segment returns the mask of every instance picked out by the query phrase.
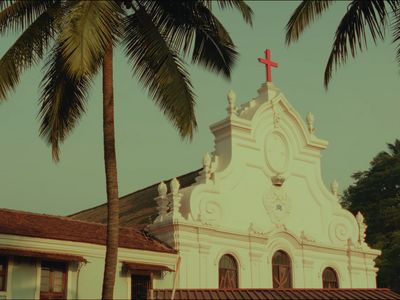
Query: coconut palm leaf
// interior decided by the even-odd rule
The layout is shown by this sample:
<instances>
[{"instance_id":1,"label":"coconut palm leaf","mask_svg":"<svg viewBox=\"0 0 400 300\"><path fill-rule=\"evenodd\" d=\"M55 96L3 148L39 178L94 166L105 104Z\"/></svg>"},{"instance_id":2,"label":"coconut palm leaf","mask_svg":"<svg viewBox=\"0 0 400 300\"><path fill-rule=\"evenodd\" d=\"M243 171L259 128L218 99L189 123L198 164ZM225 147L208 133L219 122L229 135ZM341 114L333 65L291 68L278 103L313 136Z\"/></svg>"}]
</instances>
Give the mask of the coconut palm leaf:
<instances>
[{"instance_id":1,"label":"coconut palm leaf","mask_svg":"<svg viewBox=\"0 0 400 300\"><path fill-rule=\"evenodd\" d=\"M299 6L296 9L290 18L286 26L286 44L289 45L290 43L298 40L300 36L307 27L320 16L323 12L329 8L334 1L330 0L311 1L307 0L303 0Z\"/></svg>"},{"instance_id":2,"label":"coconut palm leaf","mask_svg":"<svg viewBox=\"0 0 400 300\"><path fill-rule=\"evenodd\" d=\"M22 72L34 65L42 58L54 33L54 24L55 16L59 11L60 5L56 3L49 8L33 21L8 50L0 60L0 101L5 100L8 94L12 90L14 90L19 82Z\"/></svg>"},{"instance_id":3,"label":"coconut palm leaf","mask_svg":"<svg viewBox=\"0 0 400 300\"><path fill-rule=\"evenodd\" d=\"M222 0L218 1L209 0L205 1L208 5L207 7L211 9L212 3L215 2L219 5L221 9L232 8L236 8L242 15L244 21L248 24L252 26L252 20L253 12L252 10L244 1L240 0Z\"/></svg>"},{"instance_id":4,"label":"coconut palm leaf","mask_svg":"<svg viewBox=\"0 0 400 300\"><path fill-rule=\"evenodd\" d=\"M332 48L326 67L324 77L324 85L326 89L332 76L333 68L337 69L341 64L345 63L350 52L351 56L354 58L358 50L361 51L367 47L367 40L366 33L368 29L373 40L376 43L378 39L384 39L386 21L388 14L385 1L381 0L373 0L367 1L360 0L356 1L352 1L348 8L337 29L336 32Z\"/></svg>"},{"instance_id":5,"label":"coconut palm leaf","mask_svg":"<svg viewBox=\"0 0 400 300\"><path fill-rule=\"evenodd\" d=\"M72 130L82 115L85 111L85 106L87 98L87 94L91 81L91 77L87 75L82 76L78 79L71 77L65 69L65 62L59 45L55 45L45 67L46 71L41 84L40 108L39 115L41 123L40 128L40 136L44 138L52 147L52 156L55 161L59 161L59 146L65 139Z\"/></svg>"},{"instance_id":6,"label":"coconut palm leaf","mask_svg":"<svg viewBox=\"0 0 400 300\"><path fill-rule=\"evenodd\" d=\"M59 36L60 49L65 61L66 71L70 73L70 76L75 76L78 78L84 74L96 72L101 63L104 52L107 45L118 36L122 23L120 16L122 12L120 8L115 1L70 1L68 11L61 21L63 28Z\"/></svg>"},{"instance_id":7,"label":"coconut palm leaf","mask_svg":"<svg viewBox=\"0 0 400 300\"><path fill-rule=\"evenodd\" d=\"M0 33L6 32L6 30L13 31L23 31L37 18L58 1L53 0L33 1L24 1L21 0L17 1L0 1Z\"/></svg>"},{"instance_id":8,"label":"coconut palm leaf","mask_svg":"<svg viewBox=\"0 0 400 300\"><path fill-rule=\"evenodd\" d=\"M175 50L171 49L149 15L145 11L144 7L140 7L135 13L126 19L126 30L124 39L125 49L127 55L133 65L134 72L138 75L140 81L148 90L150 95L168 118L178 130L181 136L191 138L197 125L194 113L194 96L188 75L184 68L184 64L179 58Z\"/></svg>"},{"instance_id":9,"label":"coconut palm leaf","mask_svg":"<svg viewBox=\"0 0 400 300\"><path fill-rule=\"evenodd\" d=\"M396 7L393 11L394 21L392 25L393 37L394 37L393 42L396 43L397 43L396 50L396 58L399 65L400 65L400 8L398 7Z\"/></svg>"},{"instance_id":10,"label":"coconut palm leaf","mask_svg":"<svg viewBox=\"0 0 400 300\"><path fill-rule=\"evenodd\" d=\"M184 2L170 1L162 1L158 2L151 2L146 8L149 15L154 16L154 21L161 33L172 47L178 51L182 51L185 56L192 52L192 62L201 65L207 69L222 74L229 79L231 74L231 69L237 57L237 53L234 48L235 47L227 31L224 27L208 8L200 2L188 1Z\"/></svg>"}]
</instances>

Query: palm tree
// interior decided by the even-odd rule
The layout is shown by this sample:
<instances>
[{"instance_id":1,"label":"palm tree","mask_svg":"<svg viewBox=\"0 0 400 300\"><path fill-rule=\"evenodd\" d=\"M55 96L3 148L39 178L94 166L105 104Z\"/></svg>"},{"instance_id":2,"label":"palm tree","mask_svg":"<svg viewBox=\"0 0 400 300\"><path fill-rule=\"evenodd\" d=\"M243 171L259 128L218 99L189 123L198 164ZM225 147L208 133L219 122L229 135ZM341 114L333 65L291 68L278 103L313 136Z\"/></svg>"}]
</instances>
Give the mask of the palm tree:
<instances>
[{"instance_id":1,"label":"palm tree","mask_svg":"<svg viewBox=\"0 0 400 300\"><path fill-rule=\"evenodd\" d=\"M389 22L391 26L394 42L399 43L397 47L397 60L400 64L400 0L353 0L348 3L347 9L337 28L332 47L325 70L324 77L324 85L327 90L333 71L346 62L350 52L352 57L356 57L357 51L362 51L367 48L367 32L368 30L374 43L385 38L385 30ZM302 33L310 24L327 10L335 1L329 0L309 1L303 0L291 16L286 26L286 44L289 45L293 42L297 41Z\"/></svg>"},{"instance_id":2,"label":"palm tree","mask_svg":"<svg viewBox=\"0 0 400 300\"><path fill-rule=\"evenodd\" d=\"M59 146L71 132L85 111L85 106L90 86L101 68L103 81L103 117L104 155L108 209L107 242L102 295L102 299L112 299L117 263L119 214L118 187L114 127L113 66L113 48L122 45L133 69L139 80L148 91L151 97L178 130L181 137L191 139L196 126L194 111L195 99L192 87L181 56L185 57L191 53L191 61L219 74L229 79L237 55L234 44L226 30L212 12L213 1L148 1L142 0L82 1L53 0L35 1L8 0L0 3L0 34L10 30L18 30L22 32L20 36L0 60L0 100L5 100L10 92L16 88L23 71L33 66L46 55L45 73L41 85L40 110L40 135L52 146L52 156L55 161L59 161ZM230 8L238 9L246 23L251 25L252 11L244 2L236 0L226 0L216 3L221 9Z\"/></svg>"}]
</instances>

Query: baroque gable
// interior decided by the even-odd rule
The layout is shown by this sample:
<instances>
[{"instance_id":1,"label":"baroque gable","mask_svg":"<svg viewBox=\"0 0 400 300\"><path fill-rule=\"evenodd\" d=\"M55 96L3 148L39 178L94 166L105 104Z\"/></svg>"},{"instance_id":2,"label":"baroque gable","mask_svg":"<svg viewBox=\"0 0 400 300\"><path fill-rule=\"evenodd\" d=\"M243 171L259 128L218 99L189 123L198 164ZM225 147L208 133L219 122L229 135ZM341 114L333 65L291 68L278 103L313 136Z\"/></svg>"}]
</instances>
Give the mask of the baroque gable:
<instances>
[{"instance_id":1,"label":"baroque gable","mask_svg":"<svg viewBox=\"0 0 400 300\"><path fill-rule=\"evenodd\" d=\"M215 146L211 154L205 153L202 162L202 168L193 184L176 191L179 187L168 193L163 185L162 195L158 196L159 209L162 213L149 228L155 230L169 223L200 227L246 235L252 234L256 236L270 237L277 232L288 232L301 243L313 243L343 247L366 248L366 244L360 241L360 225L352 214L340 206L337 195L337 182L333 182L329 191L321 179L321 152L327 147L328 142L317 137L314 125L314 117L310 112L304 121L279 89L271 82L265 82L258 90L258 96L237 107L235 94L232 90L228 94L227 117L211 125L210 129L214 136ZM159 200L164 197L164 202Z\"/></svg>"}]
</instances>

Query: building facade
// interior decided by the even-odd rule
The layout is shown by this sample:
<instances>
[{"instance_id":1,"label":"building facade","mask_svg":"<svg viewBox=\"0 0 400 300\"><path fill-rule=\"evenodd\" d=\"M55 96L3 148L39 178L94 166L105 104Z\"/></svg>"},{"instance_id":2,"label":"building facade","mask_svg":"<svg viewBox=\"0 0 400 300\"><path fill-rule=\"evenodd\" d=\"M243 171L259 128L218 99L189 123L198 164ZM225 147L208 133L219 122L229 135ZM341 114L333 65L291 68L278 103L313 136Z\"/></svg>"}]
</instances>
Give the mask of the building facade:
<instances>
[{"instance_id":1,"label":"building facade","mask_svg":"<svg viewBox=\"0 0 400 300\"><path fill-rule=\"evenodd\" d=\"M346 299L346 293L359 292L359 299L375 299L379 294L399 300L399 296L387 290L375 290L377 269L373 261L381 252L370 248L365 242L366 226L361 211L355 216L341 207L338 195L338 185L335 181L327 188L321 179L321 153L328 145L327 141L317 138L313 115L309 112L304 121L277 87L269 80L261 85L256 97L237 107L235 94L232 90L228 94L227 117L210 126L216 146L202 158L202 165L199 170L161 182L120 198L120 240L115 295L119 299L173 298L180 299L202 299L200 295L215 296L218 291L237 293L258 293L258 297L277 289L282 292L290 288L300 298L303 289L316 289L333 294L332 289L343 289L342 296ZM100 299L105 253L105 228L107 208L105 204L64 217L60 217L5 210L0 210L0 299ZM319 293L308 299L320 299Z\"/></svg>"},{"instance_id":2,"label":"building facade","mask_svg":"<svg viewBox=\"0 0 400 300\"><path fill-rule=\"evenodd\" d=\"M210 127L215 139L215 148L211 155L206 154L203 159L203 166L193 184L179 189L177 179L171 181L169 194L164 183L159 184L159 196L155 199L159 207L158 217L149 226L150 232L179 251L181 258L178 288L216 288L220 287L251 288L321 288L325 285L344 288L376 288L376 271L374 260L381 251L371 249L365 242L365 225L361 212L354 216L340 205L337 194L338 186L334 181L328 190L321 179L321 153L329 144L315 135L314 116L309 112L305 123L277 87L269 81L260 87L257 97L236 108L236 96L232 90L228 95L228 116ZM221 271L221 259L235 271Z\"/></svg>"}]
</instances>

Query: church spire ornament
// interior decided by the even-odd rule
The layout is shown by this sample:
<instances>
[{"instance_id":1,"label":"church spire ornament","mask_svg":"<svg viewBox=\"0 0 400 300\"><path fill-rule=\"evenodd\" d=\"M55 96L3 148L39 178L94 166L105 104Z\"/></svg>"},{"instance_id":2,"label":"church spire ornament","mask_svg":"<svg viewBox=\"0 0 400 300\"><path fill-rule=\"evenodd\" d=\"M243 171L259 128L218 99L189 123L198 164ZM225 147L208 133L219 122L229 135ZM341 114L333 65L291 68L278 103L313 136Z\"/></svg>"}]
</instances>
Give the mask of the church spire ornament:
<instances>
[{"instance_id":1,"label":"church spire ornament","mask_svg":"<svg viewBox=\"0 0 400 300\"><path fill-rule=\"evenodd\" d=\"M265 53L265 58L258 58L258 61L263 64L265 64L266 70L266 82L272 82L272 75L271 68L274 67L278 67L278 63L273 61L271 61L271 58L270 49L266 49L264 53Z\"/></svg>"}]
</instances>

